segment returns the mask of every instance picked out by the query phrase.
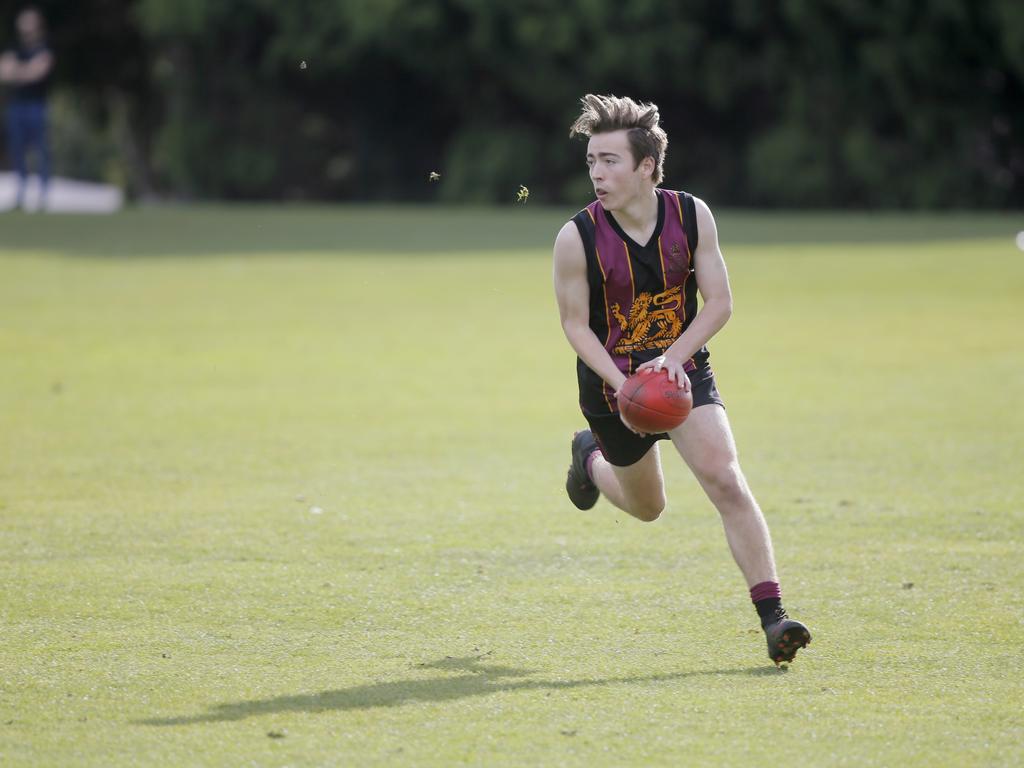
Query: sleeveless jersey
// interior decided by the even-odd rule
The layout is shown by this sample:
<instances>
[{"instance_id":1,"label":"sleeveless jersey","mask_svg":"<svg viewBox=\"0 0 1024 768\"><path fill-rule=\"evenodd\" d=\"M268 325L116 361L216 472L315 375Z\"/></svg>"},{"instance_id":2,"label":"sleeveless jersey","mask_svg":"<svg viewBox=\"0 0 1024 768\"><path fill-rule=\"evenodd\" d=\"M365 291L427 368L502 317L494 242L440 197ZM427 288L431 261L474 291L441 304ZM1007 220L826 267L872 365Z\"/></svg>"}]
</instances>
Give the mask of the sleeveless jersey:
<instances>
[{"instance_id":1,"label":"sleeveless jersey","mask_svg":"<svg viewBox=\"0 0 1024 768\"><path fill-rule=\"evenodd\" d=\"M599 201L594 201L573 218L584 245L590 294L589 325L622 373L629 376L643 363L661 355L689 326L698 309L693 257L697 244L696 214L692 196L687 193L656 189L658 200L657 224L649 243L642 245L632 240ZM597 414L618 412L613 390L579 358L577 368L581 408L585 413ZM705 345L684 365L688 372L705 366L710 354Z\"/></svg>"}]
</instances>

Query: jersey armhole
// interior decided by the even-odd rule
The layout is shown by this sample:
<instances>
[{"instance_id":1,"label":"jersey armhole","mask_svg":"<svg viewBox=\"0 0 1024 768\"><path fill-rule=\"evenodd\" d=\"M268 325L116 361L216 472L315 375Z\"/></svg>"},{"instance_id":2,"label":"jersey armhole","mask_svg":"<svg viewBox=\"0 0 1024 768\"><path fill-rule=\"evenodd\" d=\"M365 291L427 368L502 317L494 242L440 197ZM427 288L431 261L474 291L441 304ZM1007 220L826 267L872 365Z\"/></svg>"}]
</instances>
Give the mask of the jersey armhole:
<instances>
[{"instance_id":1,"label":"jersey armhole","mask_svg":"<svg viewBox=\"0 0 1024 768\"><path fill-rule=\"evenodd\" d=\"M573 221L580 235L584 248L586 254L589 262L589 254L594 250L594 236L593 225L586 210L582 210L573 217Z\"/></svg>"},{"instance_id":2,"label":"jersey armhole","mask_svg":"<svg viewBox=\"0 0 1024 768\"><path fill-rule=\"evenodd\" d=\"M694 257L699 241L699 232L696 217L696 209L693 196L689 193L683 192L684 229L690 250L691 261Z\"/></svg>"},{"instance_id":3,"label":"jersey armhole","mask_svg":"<svg viewBox=\"0 0 1024 768\"><path fill-rule=\"evenodd\" d=\"M580 235L583 244L589 284L592 290L600 286L601 279L599 269L596 265L595 230L593 222L588 212L585 208L574 216L573 220Z\"/></svg>"}]
</instances>

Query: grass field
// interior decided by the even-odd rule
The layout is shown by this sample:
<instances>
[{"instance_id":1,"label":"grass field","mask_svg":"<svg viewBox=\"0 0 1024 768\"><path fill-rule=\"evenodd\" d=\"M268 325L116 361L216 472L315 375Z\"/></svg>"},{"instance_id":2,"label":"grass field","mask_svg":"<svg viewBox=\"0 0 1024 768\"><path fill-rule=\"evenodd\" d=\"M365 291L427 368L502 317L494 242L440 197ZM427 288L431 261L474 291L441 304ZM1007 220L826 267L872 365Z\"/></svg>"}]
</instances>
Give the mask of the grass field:
<instances>
[{"instance_id":1,"label":"grass field","mask_svg":"<svg viewBox=\"0 0 1024 768\"><path fill-rule=\"evenodd\" d=\"M680 462L665 452L670 507L656 524L638 523L604 504L580 514L563 497L569 435L579 426L572 354L560 333L550 283L550 240L570 212L519 207L506 210L225 208L135 211L108 218L0 217L0 764L12 766L263 765L1019 765L1024 763L1024 255L1013 246L1022 217L720 214L719 223L736 302L736 315L710 348L747 474L772 527L787 606L814 631L815 641L786 673L774 669L714 511Z\"/></svg>"}]
</instances>

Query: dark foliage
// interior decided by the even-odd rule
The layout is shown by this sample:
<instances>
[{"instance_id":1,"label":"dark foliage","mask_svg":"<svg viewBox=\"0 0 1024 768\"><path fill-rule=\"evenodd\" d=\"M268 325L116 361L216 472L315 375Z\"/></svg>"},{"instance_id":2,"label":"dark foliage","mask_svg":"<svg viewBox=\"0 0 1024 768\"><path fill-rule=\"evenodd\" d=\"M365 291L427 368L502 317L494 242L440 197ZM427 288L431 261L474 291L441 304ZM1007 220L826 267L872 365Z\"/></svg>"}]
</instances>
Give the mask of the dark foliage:
<instances>
[{"instance_id":1,"label":"dark foliage","mask_svg":"<svg viewBox=\"0 0 1024 768\"><path fill-rule=\"evenodd\" d=\"M514 4L469 0L308 0L295 4L258 0L82 0L40 3L49 17L60 62L57 78L96 125L116 133L124 174L135 192L222 198L445 200L511 203L520 183L530 187L532 201L583 201L588 193L581 146L566 137L580 95L588 91L627 94L659 104L670 138L666 182L729 205L893 207L897 208L1020 207L1024 200L1024 4L1011 0L950 0L914 4L905 0L659 1L568 0L560 5L529 0ZM0 11L10 20L18 3L0 0ZM434 169L443 175L437 186L425 182Z\"/></svg>"}]
</instances>

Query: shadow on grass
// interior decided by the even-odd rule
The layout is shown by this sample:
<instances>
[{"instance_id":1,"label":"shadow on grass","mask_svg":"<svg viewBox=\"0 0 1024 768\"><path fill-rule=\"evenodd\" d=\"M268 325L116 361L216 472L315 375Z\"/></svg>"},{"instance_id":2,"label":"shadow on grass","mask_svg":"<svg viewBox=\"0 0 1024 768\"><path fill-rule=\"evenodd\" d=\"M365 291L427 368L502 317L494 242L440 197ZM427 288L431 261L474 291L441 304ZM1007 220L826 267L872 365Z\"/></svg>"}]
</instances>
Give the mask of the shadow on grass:
<instances>
[{"instance_id":1,"label":"shadow on grass","mask_svg":"<svg viewBox=\"0 0 1024 768\"><path fill-rule=\"evenodd\" d=\"M560 691L597 686L672 681L696 677L723 675L777 676L781 673L770 667L693 671L637 676L558 681L511 680L534 674L531 670L481 663L481 657L448 657L439 661L421 664L418 668L439 669L466 673L459 676L377 683L309 694L276 697L269 699L218 704L209 712L197 715L132 721L140 725L170 726L243 720L248 717L268 714L368 709L378 707L394 707L413 702L441 702L508 691L527 690L543 690Z\"/></svg>"}]
</instances>

